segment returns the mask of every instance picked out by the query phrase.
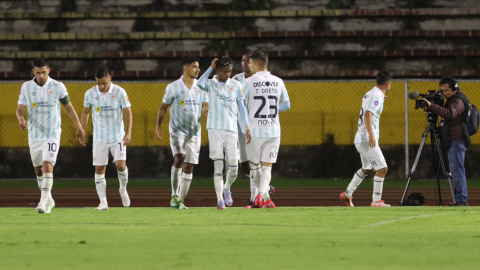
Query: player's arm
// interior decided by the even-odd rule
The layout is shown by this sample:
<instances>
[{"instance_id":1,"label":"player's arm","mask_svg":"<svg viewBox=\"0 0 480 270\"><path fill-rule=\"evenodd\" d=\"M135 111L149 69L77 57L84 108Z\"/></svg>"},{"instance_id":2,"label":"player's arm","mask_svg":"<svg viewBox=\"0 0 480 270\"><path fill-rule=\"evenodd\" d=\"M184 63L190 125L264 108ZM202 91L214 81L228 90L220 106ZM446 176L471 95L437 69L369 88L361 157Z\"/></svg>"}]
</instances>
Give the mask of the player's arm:
<instances>
[{"instance_id":1,"label":"player's arm","mask_svg":"<svg viewBox=\"0 0 480 270\"><path fill-rule=\"evenodd\" d=\"M280 98L281 103L279 105L279 112L282 112L290 109L290 102L289 98L288 93L284 84L282 86L282 92Z\"/></svg>"},{"instance_id":2,"label":"player's arm","mask_svg":"<svg viewBox=\"0 0 480 270\"><path fill-rule=\"evenodd\" d=\"M209 102L203 102L202 105L201 113L206 117L208 117L209 106Z\"/></svg>"},{"instance_id":3,"label":"player's arm","mask_svg":"<svg viewBox=\"0 0 480 270\"><path fill-rule=\"evenodd\" d=\"M206 86L207 81L209 76L211 73L216 67L216 63L218 60L216 57L212 62L210 67L205 71L199 79L197 83L197 84L201 90L207 91Z\"/></svg>"},{"instance_id":4,"label":"player's arm","mask_svg":"<svg viewBox=\"0 0 480 270\"><path fill-rule=\"evenodd\" d=\"M163 102L162 103L158 111L157 119L156 132L155 132L157 140L162 140L163 132L161 126L166 114L167 110L170 105Z\"/></svg>"},{"instance_id":5,"label":"player's arm","mask_svg":"<svg viewBox=\"0 0 480 270\"><path fill-rule=\"evenodd\" d=\"M133 119L131 109L131 107L127 107L122 110L125 118L125 124L126 126L125 131L125 135L123 139L123 145L126 146L131 142L132 121Z\"/></svg>"},{"instance_id":6,"label":"player's arm","mask_svg":"<svg viewBox=\"0 0 480 270\"><path fill-rule=\"evenodd\" d=\"M244 124L247 131L246 133L246 137L247 139L246 144L249 144L251 141L251 133L248 120L247 113L246 109L244 105L243 99L237 99L237 103L239 110L240 116Z\"/></svg>"},{"instance_id":7,"label":"player's arm","mask_svg":"<svg viewBox=\"0 0 480 270\"><path fill-rule=\"evenodd\" d=\"M28 122L25 120L24 115L25 110L27 109L26 105L20 104L18 104L16 111L16 116L19 122L19 126L24 130L27 130L28 128Z\"/></svg>"},{"instance_id":8,"label":"player's arm","mask_svg":"<svg viewBox=\"0 0 480 270\"><path fill-rule=\"evenodd\" d=\"M82 112L81 121L82 129L85 130L86 130L87 124L88 124L88 120L91 109L91 107L84 107L83 111Z\"/></svg>"},{"instance_id":9,"label":"player's arm","mask_svg":"<svg viewBox=\"0 0 480 270\"><path fill-rule=\"evenodd\" d=\"M371 111L367 110L364 115L364 120L367 131L369 135L369 146L372 148L374 148L376 144L376 140L375 139L373 130L372 117L373 113Z\"/></svg>"},{"instance_id":10,"label":"player's arm","mask_svg":"<svg viewBox=\"0 0 480 270\"><path fill-rule=\"evenodd\" d=\"M77 114L74 108L69 99L67 104L64 104L64 101L60 100L64 106L71 121L73 122L77 129L76 135L76 139L78 139L81 144L85 146L85 133L80 122Z\"/></svg>"}]
</instances>

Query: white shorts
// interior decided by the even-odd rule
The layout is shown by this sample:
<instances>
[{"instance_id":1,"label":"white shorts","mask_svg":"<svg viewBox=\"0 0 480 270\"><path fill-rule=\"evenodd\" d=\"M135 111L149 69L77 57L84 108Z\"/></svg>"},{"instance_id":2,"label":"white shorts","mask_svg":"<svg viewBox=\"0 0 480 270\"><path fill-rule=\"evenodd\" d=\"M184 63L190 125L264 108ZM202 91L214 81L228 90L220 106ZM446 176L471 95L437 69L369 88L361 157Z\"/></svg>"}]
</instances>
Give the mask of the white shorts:
<instances>
[{"instance_id":1,"label":"white shorts","mask_svg":"<svg viewBox=\"0 0 480 270\"><path fill-rule=\"evenodd\" d=\"M200 145L201 143L199 138L187 138L182 135L174 134L170 134L170 144L172 151L173 155L184 154L185 156L184 162L192 164L198 164L199 155L200 151Z\"/></svg>"},{"instance_id":2,"label":"white shorts","mask_svg":"<svg viewBox=\"0 0 480 270\"><path fill-rule=\"evenodd\" d=\"M276 163L277 158L280 144L280 137L270 138L262 138L252 137L251 143L246 145L246 152L248 160L256 164L263 162L272 163Z\"/></svg>"},{"instance_id":3,"label":"white shorts","mask_svg":"<svg viewBox=\"0 0 480 270\"><path fill-rule=\"evenodd\" d=\"M373 166L374 170L379 170L383 168L387 167L387 165L382 152L378 145L378 141L376 144L374 148L369 147L368 142L361 142L363 143L359 143L355 144L357 150L360 154L362 165L362 169L367 170L371 170Z\"/></svg>"},{"instance_id":4,"label":"white shorts","mask_svg":"<svg viewBox=\"0 0 480 270\"><path fill-rule=\"evenodd\" d=\"M208 129L208 133L209 145L210 154L209 155L211 159L216 160L218 159L223 160L224 158L224 151L227 157L233 157L236 162L238 152L237 154L238 142L238 137L237 133L230 131L214 129Z\"/></svg>"},{"instance_id":5,"label":"white shorts","mask_svg":"<svg viewBox=\"0 0 480 270\"><path fill-rule=\"evenodd\" d=\"M101 166L108 165L109 153L110 152L114 158L113 162L120 160L126 160L126 149L127 147L123 145L123 141L120 141L112 143L105 143L93 142L93 166Z\"/></svg>"},{"instance_id":6,"label":"white shorts","mask_svg":"<svg viewBox=\"0 0 480 270\"><path fill-rule=\"evenodd\" d=\"M51 138L44 141L29 141L29 145L32 162L34 167L38 167L42 166L42 161L47 161L55 165L56 163L58 153L60 146L60 138Z\"/></svg>"},{"instance_id":7,"label":"white shorts","mask_svg":"<svg viewBox=\"0 0 480 270\"><path fill-rule=\"evenodd\" d=\"M243 132L239 131L238 136L238 158L240 163L247 162L248 160L246 152L246 143L247 139L246 137L246 133L241 133Z\"/></svg>"}]
</instances>

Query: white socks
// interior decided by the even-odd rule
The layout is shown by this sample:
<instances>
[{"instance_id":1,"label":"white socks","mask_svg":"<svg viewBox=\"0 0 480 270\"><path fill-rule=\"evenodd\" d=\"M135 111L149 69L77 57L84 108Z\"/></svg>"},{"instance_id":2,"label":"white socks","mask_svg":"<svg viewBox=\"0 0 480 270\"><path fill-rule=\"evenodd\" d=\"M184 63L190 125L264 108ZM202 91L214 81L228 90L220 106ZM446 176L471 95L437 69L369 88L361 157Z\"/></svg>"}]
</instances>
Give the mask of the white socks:
<instances>
[{"instance_id":1,"label":"white socks","mask_svg":"<svg viewBox=\"0 0 480 270\"><path fill-rule=\"evenodd\" d=\"M257 193L255 196L259 194L260 194L260 185L262 173L260 164L254 164L250 163L250 169L251 167L250 173L252 178L253 178L255 186L257 187Z\"/></svg>"},{"instance_id":2,"label":"white socks","mask_svg":"<svg viewBox=\"0 0 480 270\"><path fill-rule=\"evenodd\" d=\"M128 181L128 168L126 168L123 172L119 171L118 172L118 177L120 184L120 191L122 194L125 190L126 192L126 188Z\"/></svg>"},{"instance_id":3,"label":"white socks","mask_svg":"<svg viewBox=\"0 0 480 270\"><path fill-rule=\"evenodd\" d=\"M172 197L176 195L180 195L178 194L179 184L179 180L181 177L182 172L182 168L177 168L172 166L171 173L171 179L172 193Z\"/></svg>"},{"instance_id":4,"label":"white socks","mask_svg":"<svg viewBox=\"0 0 480 270\"><path fill-rule=\"evenodd\" d=\"M250 186L251 194L250 201L252 201L253 202L255 198L258 193L258 190L254 180L253 174L250 174L249 178L250 180Z\"/></svg>"},{"instance_id":5,"label":"white socks","mask_svg":"<svg viewBox=\"0 0 480 270\"><path fill-rule=\"evenodd\" d=\"M360 168L354 175L354 176L347 188L346 193L346 197L349 198L351 197L353 193L358 187L359 186L366 176Z\"/></svg>"},{"instance_id":6,"label":"white socks","mask_svg":"<svg viewBox=\"0 0 480 270\"><path fill-rule=\"evenodd\" d=\"M183 173L181 183L180 181L179 194L179 201L185 202L184 201L184 200L189 190L191 182L193 178L193 174L194 173L190 174Z\"/></svg>"},{"instance_id":7,"label":"white socks","mask_svg":"<svg viewBox=\"0 0 480 270\"><path fill-rule=\"evenodd\" d=\"M271 179L271 173L272 167L264 166L262 166L261 169L262 170L260 187L260 191L265 201L267 201L270 199L269 194L269 190Z\"/></svg>"},{"instance_id":8,"label":"white socks","mask_svg":"<svg viewBox=\"0 0 480 270\"><path fill-rule=\"evenodd\" d=\"M106 185L105 174L95 174L95 181L97 193L99 197L101 205L102 204L107 204L106 193Z\"/></svg>"},{"instance_id":9,"label":"white socks","mask_svg":"<svg viewBox=\"0 0 480 270\"><path fill-rule=\"evenodd\" d=\"M373 202L377 202L377 201L381 200L383 188L384 178L383 178L376 176L374 178L374 188L373 197L372 195Z\"/></svg>"},{"instance_id":10,"label":"white socks","mask_svg":"<svg viewBox=\"0 0 480 270\"><path fill-rule=\"evenodd\" d=\"M225 182L224 189L230 190L230 188L234 181L236 180L238 172L238 163L234 165L228 165L229 169L226 176L226 180Z\"/></svg>"},{"instance_id":11,"label":"white socks","mask_svg":"<svg viewBox=\"0 0 480 270\"><path fill-rule=\"evenodd\" d=\"M217 197L217 201L223 201L223 169L224 165L223 164L223 160L214 160L214 185Z\"/></svg>"},{"instance_id":12,"label":"white socks","mask_svg":"<svg viewBox=\"0 0 480 270\"><path fill-rule=\"evenodd\" d=\"M53 173L44 173L42 179L43 179L41 182L42 186L41 187L41 197L40 201L42 202L44 201L46 202L51 196L51 189L53 185ZM39 183L39 180L37 176L37 183Z\"/></svg>"}]
</instances>

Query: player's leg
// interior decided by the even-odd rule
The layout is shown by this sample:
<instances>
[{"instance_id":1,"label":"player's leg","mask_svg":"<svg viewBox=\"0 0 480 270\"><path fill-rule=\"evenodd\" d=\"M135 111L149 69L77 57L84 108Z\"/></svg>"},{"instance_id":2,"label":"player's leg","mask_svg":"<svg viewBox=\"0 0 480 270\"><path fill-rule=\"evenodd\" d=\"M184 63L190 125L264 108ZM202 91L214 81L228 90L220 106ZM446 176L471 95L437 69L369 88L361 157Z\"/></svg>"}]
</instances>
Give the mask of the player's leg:
<instances>
[{"instance_id":1,"label":"player's leg","mask_svg":"<svg viewBox=\"0 0 480 270\"><path fill-rule=\"evenodd\" d=\"M190 187L193 178L193 174L194 164L198 164L198 160L200 151L200 140L197 138L192 138L186 143L185 148L186 152L185 157L183 169L183 173L180 181L179 194L179 209L189 209L185 205L185 199Z\"/></svg>"},{"instance_id":2,"label":"player's leg","mask_svg":"<svg viewBox=\"0 0 480 270\"><path fill-rule=\"evenodd\" d=\"M182 168L184 165L185 155L186 151L184 146L185 142L185 138L182 136L178 136L174 134L170 134L170 143L173 155L174 161L173 165L171 169L171 182L172 192L170 206L173 208L178 208L179 206L178 198L179 192L179 181L181 177L182 173Z\"/></svg>"},{"instance_id":3,"label":"player's leg","mask_svg":"<svg viewBox=\"0 0 480 270\"><path fill-rule=\"evenodd\" d=\"M369 147L367 142L363 142L361 143L355 144L356 148L360 155L362 166L362 168L357 171L354 175L345 192L341 193L339 196L342 201L348 206L353 207L353 194L358 187L364 179L372 170L372 166L367 158L366 153Z\"/></svg>"},{"instance_id":4,"label":"player's leg","mask_svg":"<svg viewBox=\"0 0 480 270\"><path fill-rule=\"evenodd\" d=\"M373 148L369 148L367 152L367 157L372 165L376 172L374 179L374 188L372 198L372 202L371 207L390 207L390 204L385 204L383 200L381 200L383 189L383 185L384 181L388 168L382 152L377 142L376 146Z\"/></svg>"},{"instance_id":5,"label":"player's leg","mask_svg":"<svg viewBox=\"0 0 480 270\"><path fill-rule=\"evenodd\" d=\"M253 137L249 145L245 145L247 157L249 161L251 178L253 180L254 184L257 188L260 187L261 175L262 175L261 171L260 156L260 150L259 150L264 139L260 138ZM261 194L259 189L257 189L257 193L254 196L253 203L254 201L254 206L259 207L263 206L263 198Z\"/></svg>"},{"instance_id":6,"label":"player's leg","mask_svg":"<svg viewBox=\"0 0 480 270\"><path fill-rule=\"evenodd\" d=\"M41 193L42 194L43 181L42 160L42 151L44 142L30 141L29 142L29 147L31 158L35 171L37 178L37 183ZM37 207L37 212L43 211L42 212L42 214L45 210L46 205L44 206L39 203L38 206L42 206L44 207L39 210Z\"/></svg>"},{"instance_id":7,"label":"player's leg","mask_svg":"<svg viewBox=\"0 0 480 270\"><path fill-rule=\"evenodd\" d=\"M93 156L93 166L95 166L95 175L94 177L96 190L100 201L99 206L94 210L108 210L108 204L106 194L106 180L105 176L106 166L108 163L108 159L109 145L105 143L93 142L93 150L92 148Z\"/></svg>"},{"instance_id":8,"label":"player's leg","mask_svg":"<svg viewBox=\"0 0 480 270\"><path fill-rule=\"evenodd\" d=\"M251 194L249 202L245 208L250 209L254 206L253 202L258 191L256 185L255 185L253 177L250 172L250 167L247 156L246 151L246 133L242 133L239 128L238 139L238 147L239 167L241 168L242 172L246 174L246 175L249 179L250 183L250 188Z\"/></svg>"},{"instance_id":9,"label":"player's leg","mask_svg":"<svg viewBox=\"0 0 480 270\"><path fill-rule=\"evenodd\" d=\"M221 210L225 210L225 204L223 196L223 188L224 184L223 179L224 159L224 155L223 148L225 138L224 137L224 133L220 130L212 129L208 129L208 135L209 143L210 157L214 162L214 185L217 198L217 209Z\"/></svg>"},{"instance_id":10,"label":"player's leg","mask_svg":"<svg viewBox=\"0 0 480 270\"><path fill-rule=\"evenodd\" d=\"M262 168L261 166L262 174L260 184L260 191L263 197L266 204L267 208L275 208L275 204L272 201L269 194L270 188L271 176L272 166L276 161L278 154L280 143L280 137L275 138L270 138L264 142L261 148L261 162Z\"/></svg>"},{"instance_id":11,"label":"player's leg","mask_svg":"<svg viewBox=\"0 0 480 270\"><path fill-rule=\"evenodd\" d=\"M226 206L233 206L233 201L232 194L230 190L231 186L236 179L238 174L238 161L237 157L238 143L238 137L236 133L230 132L226 132L226 138L224 142L224 148L226 153L227 159L228 172L227 172L225 184L223 188Z\"/></svg>"},{"instance_id":12,"label":"player's leg","mask_svg":"<svg viewBox=\"0 0 480 270\"><path fill-rule=\"evenodd\" d=\"M123 207L130 207L131 202L126 189L128 181L128 167L126 166L127 146L123 146L123 141L120 141L110 147L110 151L112 154L117 169L117 173L120 185L119 191L122 201Z\"/></svg>"},{"instance_id":13,"label":"player's leg","mask_svg":"<svg viewBox=\"0 0 480 270\"><path fill-rule=\"evenodd\" d=\"M39 207L36 208L39 213L45 212L43 213L50 213L53 208L54 208L55 204L52 198L51 191L53 184L53 169L56 162L57 157L60 144L60 139L56 138L52 138L43 142L42 151L42 170L43 174L42 189L41 197Z\"/></svg>"}]
</instances>

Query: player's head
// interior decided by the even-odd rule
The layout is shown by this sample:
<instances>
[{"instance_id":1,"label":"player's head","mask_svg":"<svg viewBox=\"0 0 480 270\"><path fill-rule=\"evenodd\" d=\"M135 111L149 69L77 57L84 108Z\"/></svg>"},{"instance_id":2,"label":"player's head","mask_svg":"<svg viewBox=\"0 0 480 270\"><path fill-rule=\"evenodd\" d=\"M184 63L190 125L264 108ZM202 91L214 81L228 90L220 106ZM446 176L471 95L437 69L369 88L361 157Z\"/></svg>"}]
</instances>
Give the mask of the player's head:
<instances>
[{"instance_id":1,"label":"player's head","mask_svg":"<svg viewBox=\"0 0 480 270\"><path fill-rule=\"evenodd\" d=\"M224 56L220 57L216 64L217 79L221 82L226 82L231 75L233 67L233 61L227 56Z\"/></svg>"},{"instance_id":2,"label":"player's head","mask_svg":"<svg viewBox=\"0 0 480 270\"><path fill-rule=\"evenodd\" d=\"M385 71L379 71L381 72L377 73L376 78L377 86L381 89L383 90L384 89L386 90L385 94L387 94L389 92L392 82L392 78L391 74L387 71L383 70Z\"/></svg>"},{"instance_id":3,"label":"player's head","mask_svg":"<svg viewBox=\"0 0 480 270\"><path fill-rule=\"evenodd\" d=\"M252 73L254 74L258 71L262 71L267 69L268 61L268 57L264 52L258 51L250 55L250 68Z\"/></svg>"},{"instance_id":4,"label":"player's head","mask_svg":"<svg viewBox=\"0 0 480 270\"><path fill-rule=\"evenodd\" d=\"M248 52L244 54L242 58L242 68L245 73L251 73L250 66L250 57L252 54L252 52Z\"/></svg>"},{"instance_id":5,"label":"player's head","mask_svg":"<svg viewBox=\"0 0 480 270\"><path fill-rule=\"evenodd\" d=\"M45 59L41 58L40 58L33 60L33 67L32 72L33 72L37 82L39 85L43 85L48 80L48 76L50 72L50 69L48 64Z\"/></svg>"},{"instance_id":6,"label":"player's head","mask_svg":"<svg viewBox=\"0 0 480 270\"><path fill-rule=\"evenodd\" d=\"M101 66L98 66L95 72L95 77L99 90L103 92L103 91L107 91L110 88L111 80L110 70L106 67L103 65L99 65Z\"/></svg>"},{"instance_id":7,"label":"player's head","mask_svg":"<svg viewBox=\"0 0 480 270\"><path fill-rule=\"evenodd\" d=\"M183 70L183 74L184 76L188 76L190 78L198 78L199 72L200 74L199 62L198 58L190 56L186 56L181 59L181 63Z\"/></svg>"},{"instance_id":8,"label":"player's head","mask_svg":"<svg viewBox=\"0 0 480 270\"><path fill-rule=\"evenodd\" d=\"M439 83L440 89L444 91L443 92L444 97L448 99L449 98L455 94L459 89L459 87L458 83L454 77L449 75L450 76L446 76L442 77Z\"/></svg>"}]
</instances>

